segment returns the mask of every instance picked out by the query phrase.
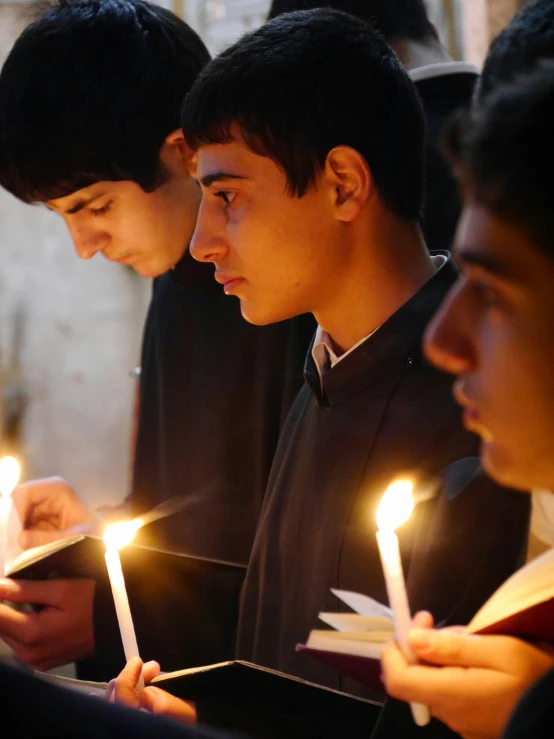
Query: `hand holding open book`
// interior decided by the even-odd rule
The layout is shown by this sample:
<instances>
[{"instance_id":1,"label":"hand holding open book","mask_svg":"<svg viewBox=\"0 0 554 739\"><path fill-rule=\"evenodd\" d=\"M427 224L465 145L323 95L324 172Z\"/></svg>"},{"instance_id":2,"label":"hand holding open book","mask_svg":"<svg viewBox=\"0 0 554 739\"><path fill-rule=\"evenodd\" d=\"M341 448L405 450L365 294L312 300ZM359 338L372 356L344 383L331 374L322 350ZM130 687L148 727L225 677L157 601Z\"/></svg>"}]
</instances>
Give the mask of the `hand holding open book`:
<instances>
[{"instance_id":1,"label":"hand holding open book","mask_svg":"<svg viewBox=\"0 0 554 739\"><path fill-rule=\"evenodd\" d=\"M321 630L312 631L305 646L298 646L299 650L308 652L335 669L375 688L379 688L380 658L384 645L395 637L390 610L367 596L343 591L333 591L338 598L352 609L353 613L322 613L319 618L336 630ZM467 634L491 634L513 636L533 642L554 642L554 550L550 550L518 571L499 588L475 616L467 627Z\"/></svg>"}]
</instances>

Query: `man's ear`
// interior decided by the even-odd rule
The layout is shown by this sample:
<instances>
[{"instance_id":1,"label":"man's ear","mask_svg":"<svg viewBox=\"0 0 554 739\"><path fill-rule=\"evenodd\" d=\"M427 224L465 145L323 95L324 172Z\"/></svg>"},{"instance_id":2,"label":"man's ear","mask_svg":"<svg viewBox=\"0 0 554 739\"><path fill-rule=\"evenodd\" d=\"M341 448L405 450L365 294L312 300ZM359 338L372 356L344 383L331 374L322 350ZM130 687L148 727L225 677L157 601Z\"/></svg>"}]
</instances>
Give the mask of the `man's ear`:
<instances>
[{"instance_id":1,"label":"man's ear","mask_svg":"<svg viewBox=\"0 0 554 739\"><path fill-rule=\"evenodd\" d=\"M167 136L162 146L160 153L160 159L165 166L176 173L181 173L185 172L188 176L194 177L196 172L197 158L197 152L192 149L187 143L181 129L177 129Z\"/></svg>"},{"instance_id":2,"label":"man's ear","mask_svg":"<svg viewBox=\"0 0 554 739\"><path fill-rule=\"evenodd\" d=\"M337 219L346 222L350 222L354 220L365 206L372 192L372 176L368 165L364 157L356 150L347 146L338 146L330 151L326 159L324 177L329 184Z\"/></svg>"}]
</instances>

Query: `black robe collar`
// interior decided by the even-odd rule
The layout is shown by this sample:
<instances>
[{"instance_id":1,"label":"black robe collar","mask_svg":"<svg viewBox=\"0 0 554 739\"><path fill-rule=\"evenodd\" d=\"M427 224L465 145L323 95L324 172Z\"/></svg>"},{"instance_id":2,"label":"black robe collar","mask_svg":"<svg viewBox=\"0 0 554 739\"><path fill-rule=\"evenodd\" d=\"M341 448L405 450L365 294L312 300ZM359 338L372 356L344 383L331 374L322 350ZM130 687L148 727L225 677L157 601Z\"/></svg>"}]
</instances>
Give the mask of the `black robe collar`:
<instances>
[{"instance_id":1,"label":"black robe collar","mask_svg":"<svg viewBox=\"0 0 554 739\"><path fill-rule=\"evenodd\" d=\"M379 381L389 372L400 365L410 367L414 362L422 362L421 343L424 330L458 275L457 270L450 256L445 252L437 252L432 255L444 255L447 259L430 280L374 333L362 344L325 374L321 383L317 368L312 356L313 341L307 356L304 372L305 380L320 405L333 406L349 400Z\"/></svg>"}]
</instances>

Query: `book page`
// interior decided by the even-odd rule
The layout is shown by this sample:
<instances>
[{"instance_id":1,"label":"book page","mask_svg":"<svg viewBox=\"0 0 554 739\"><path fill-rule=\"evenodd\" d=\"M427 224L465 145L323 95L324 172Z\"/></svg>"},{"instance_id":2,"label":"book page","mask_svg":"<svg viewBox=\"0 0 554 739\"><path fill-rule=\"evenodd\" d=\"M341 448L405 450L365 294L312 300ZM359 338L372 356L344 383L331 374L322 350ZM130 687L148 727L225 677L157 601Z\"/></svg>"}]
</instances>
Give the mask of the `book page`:
<instances>
[{"instance_id":1,"label":"book page","mask_svg":"<svg viewBox=\"0 0 554 739\"><path fill-rule=\"evenodd\" d=\"M318 616L322 621L338 631L347 632L369 632L384 631L390 634L390 638L393 638L394 632L394 626L391 619L380 617L364 616L354 613L320 613Z\"/></svg>"},{"instance_id":2,"label":"book page","mask_svg":"<svg viewBox=\"0 0 554 739\"><path fill-rule=\"evenodd\" d=\"M390 639L390 634L377 634L373 635L376 639L370 638L368 634L355 634L344 632L316 631L312 631L306 644L306 648L316 650L348 655L373 658L374 659L380 658L381 652L383 647ZM360 640L360 636L365 637Z\"/></svg>"},{"instance_id":3,"label":"book page","mask_svg":"<svg viewBox=\"0 0 554 739\"><path fill-rule=\"evenodd\" d=\"M24 552L19 542L19 537L22 530L22 524L16 508L14 504L11 504L7 527L7 531L5 571L2 575L7 574L11 571L11 567L14 560Z\"/></svg>"},{"instance_id":4,"label":"book page","mask_svg":"<svg viewBox=\"0 0 554 739\"><path fill-rule=\"evenodd\" d=\"M392 612L390 608L382 604L370 597L354 592L335 589L331 589L331 592L340 600L347 605L359 615L386 618L392 620Z\"/></svg>"},{"instance_id":5,"label":"book page","mask_svg":"<svg viewBox=\"0 0 554 739\"><path fill-rule=\"evenodd\" d=\"M152 684L158 683L177 678L204 672L205 672L230 665L233 663L228 661L205 666L184 669L178 671L162 673L152 680Z\"/></svg>"},{"instance_id":6,"label":"book page","mask_svg":"<svg viewBox=\"0 0 554 739\"><path fill-rule=\"evenodd\" d=\"M24 551L20 549L20 553L10 562L9 568L7 568L7 574L15 573L20 570L54 553L72 545L85 538L84 534L73 534L41 546L32 548Z\"/></svg>"},{"instance_id":7,"label":"book page","mask_svg":"<svg viewBox=\"0 0 554 739\"><path fill-rule=\"evenodd\" d=\"M505 619L510 616L526 610L535 605L551 600L554 596L554 549L550 549L544 554L532 561L512 575L491 597L473 618L468 627L469 633L475 633Z\"/></svg>"}]
</instances>

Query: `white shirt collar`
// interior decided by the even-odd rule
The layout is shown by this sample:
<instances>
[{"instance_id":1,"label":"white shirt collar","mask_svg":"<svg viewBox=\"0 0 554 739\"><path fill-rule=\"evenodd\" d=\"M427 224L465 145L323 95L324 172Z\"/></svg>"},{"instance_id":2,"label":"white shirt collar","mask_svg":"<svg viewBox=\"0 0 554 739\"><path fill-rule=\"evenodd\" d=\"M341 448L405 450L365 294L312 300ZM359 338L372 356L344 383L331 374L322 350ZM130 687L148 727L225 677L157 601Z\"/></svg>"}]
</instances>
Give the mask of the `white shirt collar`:
<instances>
[{"instance_id":1,"label":"white shirt collar","mask_svg":"<svg viewBox=\"0 0 554 739\"><path fill-rule=\"evenodd\" d=\"M453 74L472 73L478 75L480 70L473 64L463 61L452 61L426 65L409 70L408 73L413 82L416 82L437 77Z\"/></svg>"},{"instance_id":2,"label":"white shirt collar","mask_svg":"<svg viewBox=\"0 0 554 739\"><path fill-rule=\"evenodd\" d=\"M312 350L312 356L317 368L321 380L326 372L340 362L368 339L377 329L364 337L347 351L339 356L337 356L333 346L331 338L319 325L314 338L314 344Z\"/></svg>"}]
</instances>

